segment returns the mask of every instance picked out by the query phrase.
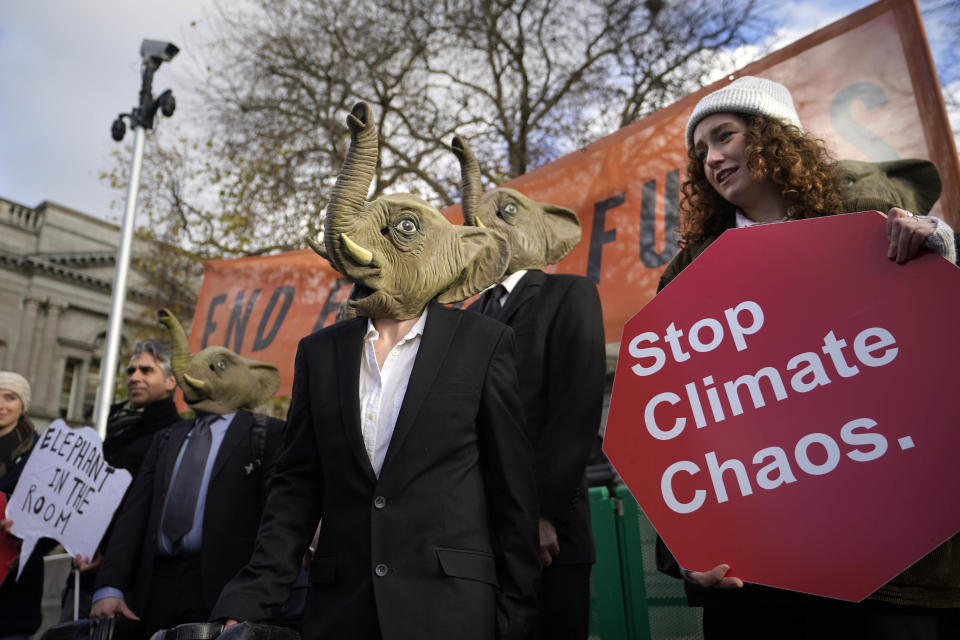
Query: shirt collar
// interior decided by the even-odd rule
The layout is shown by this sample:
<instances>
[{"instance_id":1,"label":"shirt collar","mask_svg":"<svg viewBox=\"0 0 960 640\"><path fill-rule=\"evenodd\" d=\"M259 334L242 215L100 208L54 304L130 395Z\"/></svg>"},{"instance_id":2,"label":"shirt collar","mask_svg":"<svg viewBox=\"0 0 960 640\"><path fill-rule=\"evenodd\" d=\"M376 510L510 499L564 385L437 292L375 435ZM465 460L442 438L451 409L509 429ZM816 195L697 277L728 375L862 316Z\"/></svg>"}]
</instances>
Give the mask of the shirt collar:
<instances>
[{"instance_id":1,"label":"shirt collar","mask_svg":"<svg viewBox=\"0 0 960 640\"><path fill-rule=\"evenodd\" d=\"M507 294L512 293L513 290L527 272L527 270L519 270L513 273L503 280L500 284L502 284L506 290Z\"/></svg>"},{"instance_id":2,"label":"shirt collar","mask_svg":"<svg viewBox=\"0 0 960 640\"><path fill-rule=\"evenodd\" d=\"M428 311L426 306L416 322L402 339L402 341L407 341L423 334ZM367 329L364 337L364 341L375 340L379 338L379 333L375 327L371 318L368 318Z\"/></svg>"},{"instance_id":3,"label":"shirt collar","mask_svg":"<svg viewBox=\"0 0 960 640\"><path fill-rule=\"evenodd\" d=\"M202 413L197 415L196 417L206 416L210 416L210 420L209 424L212 428L212 426L218 424L222 421L225 421L227 425L232 421L236 414L236 412L224 414L212 414Z\"/></svg>"},{"instance_id":4,"label":"shirt collar","mask_svg":"<svg viewBox=\"0 0 960 640\"><path fill-rule=\"evenodd\" d=\"M738 208L735 213L735 228L741 228L764 225L765 224L774 224L772 223L787 221L792 219L792 207L782 219L770 222L757 222L750 219Z\"/></svg>"}]
</instances>

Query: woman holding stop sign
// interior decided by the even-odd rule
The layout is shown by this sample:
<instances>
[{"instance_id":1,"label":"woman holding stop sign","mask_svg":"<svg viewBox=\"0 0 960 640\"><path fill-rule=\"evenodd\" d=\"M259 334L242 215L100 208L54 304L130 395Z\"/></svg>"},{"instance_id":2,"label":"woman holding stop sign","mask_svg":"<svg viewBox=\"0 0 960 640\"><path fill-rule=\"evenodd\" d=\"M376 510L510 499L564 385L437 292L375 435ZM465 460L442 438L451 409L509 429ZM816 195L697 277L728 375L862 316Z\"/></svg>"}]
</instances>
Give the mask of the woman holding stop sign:
<instances>
[{"instance_id":1,"label":"woman holding stop sign","mask_svg":"<svg viewBox=\"0 0 960 640\"><path fill-rule=\"evenodd\" d=\"M687 181L682 185L681 250L663 272L659 286L661 290L727 229L844 213L843 189L837 167L821 141L804 132L788 88L767 79L745 76L703 98L696 106L685 129L688 154ZM657 553L658 569L685 580L688 604L704 607L703 626L706 640L757 638L880 638L960 638L960 539L954 537L861 603L851 603L750 584L726 574L731 569L725 563L703 572L679 566L659 539ZM955 262L953 234L948 225L935 217L915 215L889 202L887 217L887 257L901 264L914 257L924 246Z\"/></svg>"}]
</instances>

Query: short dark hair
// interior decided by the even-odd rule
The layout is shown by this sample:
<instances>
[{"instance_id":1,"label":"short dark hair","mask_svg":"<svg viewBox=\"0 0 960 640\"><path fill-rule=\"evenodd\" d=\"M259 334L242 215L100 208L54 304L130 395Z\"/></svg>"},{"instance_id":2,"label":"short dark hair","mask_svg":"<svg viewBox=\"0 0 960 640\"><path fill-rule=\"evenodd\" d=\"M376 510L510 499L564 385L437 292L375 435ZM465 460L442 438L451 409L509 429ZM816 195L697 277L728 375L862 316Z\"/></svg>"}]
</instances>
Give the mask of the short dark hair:
<instances>
[{"instance_id":1,"label":"short dark hair","mask_svg":"<svg viewBox=\"0 0 960 640\"><path fill-rule=\"evenodd\" d=\"M136 356L145 353L151 355L160 367L162 371L164 378L174 376L171 363L171 349L160 343L153 341L142 341L135 344L130 358L131 360Z\"/></svg>"}]
</instances>

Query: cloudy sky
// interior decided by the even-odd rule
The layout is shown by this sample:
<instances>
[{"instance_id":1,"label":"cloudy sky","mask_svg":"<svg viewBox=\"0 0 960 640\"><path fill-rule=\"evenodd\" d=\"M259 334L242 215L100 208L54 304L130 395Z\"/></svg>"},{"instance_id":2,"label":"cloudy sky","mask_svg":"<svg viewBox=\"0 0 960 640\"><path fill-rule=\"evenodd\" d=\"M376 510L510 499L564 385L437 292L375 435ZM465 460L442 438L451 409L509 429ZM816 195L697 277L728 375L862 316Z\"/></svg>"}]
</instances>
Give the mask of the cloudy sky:
<instances>
[{"instance_id":1,"label":"cloudy sky","mask_svg":"<svg viewBox=\"0 0 960 640\"><path fill-rule=\"evenodd\" d=\"M110 137L110 125L118 113L132 110L139 90L139 45L144 38L172 41L183 49L176 59L162 66L154 81L154 94L171 87L178 100L178 114L188 113L192 106L188 89L192 73L200 62L196 49L197 27L210 19L213 0L29 0L1 0L0 9L0 197L33 207L46 199L100 217L119 221L124 193L110 188L97 177L113 165L109 153L119 147ZM869 4L863 0L794 0L785 4L787 19L778 44L789 42ZM926 25L935 51L944 46L956 47L957 34L944 35L951 40L945 44L935 25Z\"/></svg>"}]
</instances>

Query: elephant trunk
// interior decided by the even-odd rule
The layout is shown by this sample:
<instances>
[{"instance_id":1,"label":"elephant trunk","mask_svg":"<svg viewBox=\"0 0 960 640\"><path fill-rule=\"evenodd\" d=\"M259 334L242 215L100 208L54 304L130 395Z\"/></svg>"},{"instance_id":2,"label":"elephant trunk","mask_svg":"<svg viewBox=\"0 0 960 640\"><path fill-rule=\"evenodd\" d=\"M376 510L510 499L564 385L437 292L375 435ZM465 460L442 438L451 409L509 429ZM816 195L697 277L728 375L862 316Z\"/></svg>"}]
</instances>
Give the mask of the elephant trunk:
<instances>
[{"instance_id":1,"label":"elephant trunk","mask_svg":"<svg viewBox=\"0 0 960 640\"><path fill-rule=\"evenodd\" d=\"M192 358L189 350L188 339L185 331L175 316L168 309L159 309L158 314L159 322L167 328L170 336L171 346L171 367L178 383L182 388L184 385L184 375Z\"/></svg>"},{"instance_id":2,"label":"elephant trunk","mask_svg":"<svg viewBox=\"0 0 960 640\"><path fill-rule=\"evenodd\" d=\"M340 265L343 256L338 249L341 234L351 231L355 216L362 210L375 170L378 158L378 137L371 107L365 101L356 104L346 119L351 132L351 142L346 158L330 195L323 227L326 252L341 272Z\"/></svg>"},{"instance_id":3,"label":"elephant trunk","mask_svg":"<svg viewBox=\"0 0 960 640\"><path fill-rule=\"evenodd\" d=\"M478 217L479 208L482 192L479 163L465 139L459 136L455 136L450 146L458 158L461 168L461 178L460 182L461 196L461 205L464 223L469 226L483 226Z\"/></svg>"}]
</instances>

